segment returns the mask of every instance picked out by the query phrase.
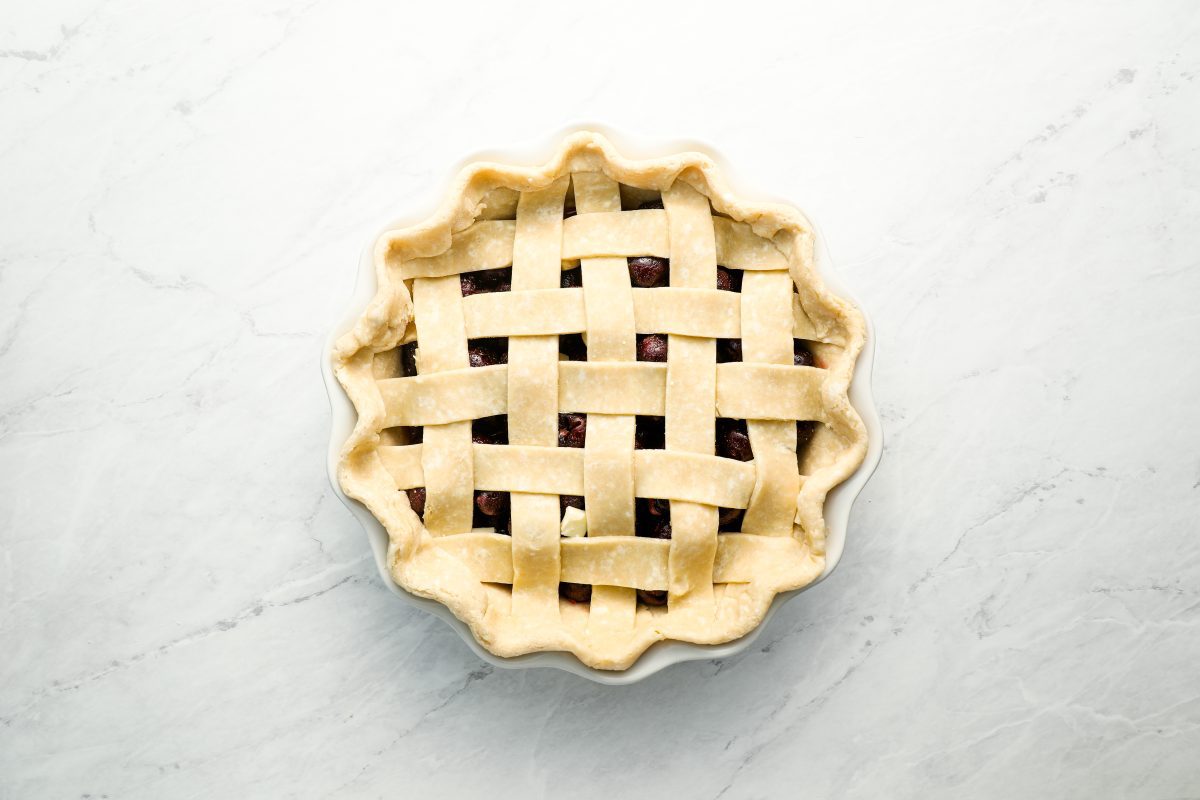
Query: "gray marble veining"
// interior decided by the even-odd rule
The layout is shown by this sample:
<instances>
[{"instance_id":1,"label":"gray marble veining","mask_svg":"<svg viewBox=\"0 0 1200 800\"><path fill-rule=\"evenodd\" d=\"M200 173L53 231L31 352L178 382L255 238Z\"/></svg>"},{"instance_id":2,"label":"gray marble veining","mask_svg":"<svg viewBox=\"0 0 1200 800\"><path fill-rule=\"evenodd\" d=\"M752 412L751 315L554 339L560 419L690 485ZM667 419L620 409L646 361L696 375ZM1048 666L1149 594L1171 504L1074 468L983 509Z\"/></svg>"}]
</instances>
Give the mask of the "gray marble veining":
<instances>
[{"instance_id":1,"label":"gray marble veining","mask_svg":"<svg viewBox=\"0 0 1200 800\"><path fill-rule=\"evenodd\" d=\"M0 798L502 796L1200 798L1200 424L1200 313L1200 14L1192 3L994 5L982 10L926 0L865 10L833 5L724 8L638 4L576 8L263 1L213 4L95 3L21 4L0 24ZM598 120L652 141L694 137L718 145L747 187L792 198L820 221L841 273L874 317L879 337L875 384L888 438L882 466L856 506L845 557L833 578L784 608L752 649L731 660L680 665L632 688L607 689L555 671L500 671L481 664L445 625L399 604L380 583L362 532L325 483L327 405L315 362L321 339L349 294L360 247L387 217L428 208L445 188L450 166L473 150L536 141L576 120Z\"/></svg>"}]
</instances>

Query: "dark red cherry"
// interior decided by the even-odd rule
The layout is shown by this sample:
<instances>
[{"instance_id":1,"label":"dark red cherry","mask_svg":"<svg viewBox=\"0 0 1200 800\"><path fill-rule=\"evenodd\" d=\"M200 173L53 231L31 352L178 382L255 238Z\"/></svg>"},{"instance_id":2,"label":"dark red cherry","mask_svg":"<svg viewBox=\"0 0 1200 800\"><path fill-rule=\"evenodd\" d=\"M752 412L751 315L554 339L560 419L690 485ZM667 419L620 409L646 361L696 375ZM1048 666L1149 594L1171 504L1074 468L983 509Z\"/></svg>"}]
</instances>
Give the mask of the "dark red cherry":
<instances>
[{"instance_id":1,"label":"dark red cherry","mask_svg":"<svg viewBox=\"0 0 1200 800\"><path fill-rule=\"evenodd\" d=\"M559 590L560 596L570 601L577 603L586 603L590 602L592 591L592 585L567 582L560 582Z\"/></svg>"},{"instance_id":2,"label":"dark red cherry","mask_svg":"<svg viewBox=\"0 0 1200 800\"><path fill-rule=\"evenodd\" d=\"M666 362L668 355L668 338L660 334L650 334L640 338L637 347L637 360L649 362Z\"/></svg>"},{"instance_id":3,"label":"dark red cherry","mask_svg":"<svg viewBox=\"0 0 1200 800\"><path fill-rule=\"evenodd\" d=\"M804 340L795 339L794 342L794 365L807 366L815 366L815 359L813 354Z\"/></svg>"},{"instance_id":4,"label":"dark red cherry","mask_svg":"<svg viewBox=\"0 0 1200 800\"><path fill-rule=\"evenodd\" d=\"M725 291L740 292L742 284L743 270L729 269L722 266L718 266L716 283L717 289Z\"/></svg>"},{"instance_id":5,"label":"dark red cherry","mask_svg":"<svg viewBox=\"0 0 1200 800\"><path fill-rule=\"evenodd\" d=\"M472 442L479 444L507 444L508 440L507 431L507 415L498 415L496 416L480 418L472 421Z\"/></svg>"},{"instance_id":6,"label":"dark red cherry","mask_svg":"<svg viewBox=\"0 0 1200 800\"><path fill-rule=\"evenodd\" d=\"M718 530L722 532L740 532L745 512L743 509L730 508L719 508L719 523Z\"/></svg>"},{"instance_id":7,"label":"dark red cherry","mask_svg":"<svg viewBox=\"0 0 1200 800\"><path fill-rule=\"evenodd\" d=\"M717 455L742 461L749 461L753 459L753 452L744 420L726 420L719 419L716 431L717 436L716 447Z\"/></svg>"},{"instance_id":8,"label":"dark red cherry","mask_svg":"<svg viewBox=\"0 0 1200 800\"><path fill-rule=\"evenodd\" d=\"M586 415L580 414L568 413L559 415L559 422L558 443L559 447L584 447L586 435Z\"/></svg>"},{"instance_id":9,"label":"dark red cherry","mask_svg":"<svg viewBox=\"0 0 1200 800\"><path fill-rule=\"evenodd\" d=\"M477 491L475 494L475 504L479 511L485 515L490 517L494 517L502 513L509 503L509 495L507 492L493 491Z\"/></svg>"},{"instance_id":10,"label":"dark red cherry","mask_svg":"<svg viewBox=\"0 0 1200 800\"><path fill-rule=\"evenodd\" d=\"M580 266L576 268L562 271L560 278L560 288L576 288L583 286L582 277L582 271Z\"/></svg>"},{"instance_id":11,"label":"dark red cherry","mask_svg":"<svg viewBox=\"0 0 1200 800\"><path fill-rule=\"evenodd\" d=\"M666 285L669 279L669 260L651 256L629 258L628 267L632 285L641 288L652 288Z\"/></svg>"},{"instance_id":12,"label":"dark red cherry","mask_svg":"<svg viewBox=\"0 0 1200 800\"><path fill-rule=\"evenodd\" d=\"M469 341L468 346L469 363L471 367L482 367L507 363L508 357L508 340L504 338L484 338Z\"/></svg>"},{"instance_id":13,"label":"dark red cherry","mask_svg":"<svg viewBox=\"0 0 1200 800\"><path fill-rule=\"evenodd\" d=\"M717 363L739 362L743 361L742 343L741 339L733 338L735 339L717 339Z\"/></svg>"},{"instance_id":14,"label":"dark red cherry","mask_svg":"<svg viewBox=\"0 0 1200 800\"><path fill-rule=\"evenodd\" d=\"M482 270L460 274L460 286L464 297L476 294L501 291L509 291L511 287L511 268L499 268L501 269Z\"/></svg>"},{"instance_id":15,"label":"dark red cherry","mask_svg":"<svg viewBox=\"0 0 1200 800\"><path fill-rule=\"evenodd\" d=\"M418 374L416 360L416 356L417 342L411 342L400 347L400 361L401 371L404 376L412 376Z\"/></svg>"},{"instance_id":16,"label":"dark red cherry","mask_svg":"<svg viewBox=\"0 0 1200 800\"><path fill-rule=\"evenodd\" d=\"M646 501L646 509L648 514L657 517L666 517L669 521L670 513L670 508L669 501L661 498L648 498Z\"/></svg>"},{"instance_id":17,"label":"dark red cherry","mask_svg":"<svg viewBox=\"0 0 1200 800\"><path fill-rule=\"evenodd\" d=\"M417 516L423 519L426 503L426 489L422 487L405 490L410 503L410 507Z\"/></svg>"},{"instance_id":18,"label":"dark red cherry","mask_svg":"<svg viewBox=\"0 0 1200 800\"><path fill-rule=\"evenodd\" d=\"M637 597L639 601L648 606L655 606L657 607L666 605L668 601L668 596L666 591L652 590L643 590L639 589L637 592Z\"/></svg>"},{"instance_id":19,"label":"dark red cherry","mask_svg":"<svg viewBox=\"0 0 1200 800\"><path fill-rule=\"evenodd\" d=\"M575 361L587 361L587 348L581 334L565 334L559 336L559 349L560 353L566 356L568 360Z\"/></svg>"},{"instance_id":20,"label":"dark red cherry","mask_svg":"<svg viewBox=\"0 0 1200 800\"><path fill-rule=\"evenodd\" d=\"M665 421L663 417L651 416L637 416L635 424L635 449L663 449L665 445Z\"/></svg>"},{"instance_id":21,"label":"dark red cherry","mask_svg":"<svg viewBox=\"0 0 1200 800\"><path fill-rule=\"evenodd\" d=\"M796 423L797 429L797 452L799 452L810 443L816 431L818 423L815 421L800 421Z\"/></svg>"}]
</instances>

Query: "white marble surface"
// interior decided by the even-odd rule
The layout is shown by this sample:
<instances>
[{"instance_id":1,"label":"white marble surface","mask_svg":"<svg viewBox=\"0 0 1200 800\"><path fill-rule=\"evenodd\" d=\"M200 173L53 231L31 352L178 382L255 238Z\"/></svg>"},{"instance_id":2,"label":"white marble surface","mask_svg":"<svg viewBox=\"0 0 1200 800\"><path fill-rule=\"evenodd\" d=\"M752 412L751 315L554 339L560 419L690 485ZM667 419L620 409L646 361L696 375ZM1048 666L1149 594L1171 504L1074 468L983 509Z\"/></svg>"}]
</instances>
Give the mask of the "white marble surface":
<instances>
[{"instance_id":1,"label":"white marble surface","mask_svg":"<svg viewBox=\"0 0 1200 800\"><path fill-rule=\"evenodd\" d=\"M0 798L475 796L1169 798L1200 797L1200 427L1200 314L1200 14L1191 2L983 5L921 2L838 9L841 4L590 7L429 4L415 17L398 2L80 3L10 3L0 25ZM325 482L328 407L316 365L320 339L349 294L359 250L377 224L438 198L452 163L477 148L526 144L576 120L599 120L650 140L692 137L716 143L753 187L795 199L822 224L842 273L875 318L880 338L875 384L889 438L882 466L855 509L846 556L833 578L785 608L752 650L733 660L681 665L632 688L608 689L556 671L497 671L482 665L444 624L401 605L380 583L363 534Z\"/></svg>"}]
</instances>

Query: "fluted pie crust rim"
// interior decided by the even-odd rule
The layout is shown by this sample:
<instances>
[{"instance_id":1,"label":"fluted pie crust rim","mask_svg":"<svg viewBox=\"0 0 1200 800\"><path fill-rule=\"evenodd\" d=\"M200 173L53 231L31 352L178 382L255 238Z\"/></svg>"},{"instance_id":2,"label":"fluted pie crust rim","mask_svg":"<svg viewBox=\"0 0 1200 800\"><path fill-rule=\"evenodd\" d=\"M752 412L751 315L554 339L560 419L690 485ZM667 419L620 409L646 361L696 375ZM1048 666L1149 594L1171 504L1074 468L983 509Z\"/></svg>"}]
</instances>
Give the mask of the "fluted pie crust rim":
<instances>
[{"instance_id":1,"label":"fluted pie crust rim","mask_svg":"<svg viewBox=\"0 0 1200 800\"><path fill-rule=\"evenodd\" d=\"M829 292L814 269L814 233L804 216L787 205L746 203L731 193L711 159L694 152L647 160L625 159L599 134L584 132L567 137L547 164L531 167L476 162L463 170L437 213L418 225L384 233L373 248L377 291L362 315L333 348L334 371L359 417L341 452L337 477L346 494L363 503L388 531L388 569L399 587L446 605L488 651L503 657L541 651L569 651L591 668L625 670L654 642L667 639L703 644L728 643L759 625L776 594L805 586L820 576L825 564L824 504L828 491L849 477L865 458L868 433L846 394L865 336L865 321L852 303ZM463 373L454 370L455 337L427 331L433 358L443 341L447 361L423 386L379 374L378 359L412 336L414 300L406 281L421 281L427 304L450 296L442 276L457 276L456 253L488 266L513 258L545 264L544 244L558 238L556 259L580 258L598 271L626 242L667 252L685 277L717 259L746 258L766 310L742 316L767 354L783 333L763 327L782 318L778 290L783 275L797 290L788 304L788 335L810 341L822 364L819 373L786 372L772 364L718 365L710 375L689 325L714 326L709 336L727 335L729 298L681 286L671 299L695 303L695 314L681 314L643 290L632 290L625 313L643 326L675 326L683 357L696 357L703 386L711 386L716 406L750 420L759 401L771 406L758 426L763 464L785 464L768 445L787 442L778 420L797 413L823 422L794 475L760 477L746 464L687 452L637 451L628 469L641 497L675 492L676 537L668 541L599 536L556 542L550 559L541 490L578 481L586 459L611 453L560 449L541 467L536 447L548 445L537 421L527 428L532 444L501 448L457 443L454 421L496 406L507 395L494 366ZM531 516L532 544L491 533L431 531L410 508L402 483L437 478L443 465L418 449L389 445L386 430L405 423L444 426L451 453L464 455L477 481L521 482L521 502ZM669 382L671 365L577 363L557 370L559 402L596 404L617 421ZM497 308L496 295L476 295L461 319L469 334L492 334L505 325L542 325L536 309L551 306L556 319L586 317L585 290L527 288L525 314ZM555 229L533 219L569 187L579 203L611 209L616 185L665 194L666 211L608 214L600 232L598 217ZM715 534L708 521L715 511L691 484L759 509L758 533ZM601 578L625 585L597 585L591 606L558 599L557 579ZM682 247L703 204L711 203L715 233ZM631 604L633 588L669 590L671 602L664 609ZM503 221L505 196L526 195L526 223ZM685 431L674 438L688 451L698 439ZM535 375L544 365L535 351L526 364ZM785 530L780 528L780 508L795 508ZM705 472L700 481L681 480L690 468ZM781 500L778 487L796 487Z\"/></svg>"}]
</instances>

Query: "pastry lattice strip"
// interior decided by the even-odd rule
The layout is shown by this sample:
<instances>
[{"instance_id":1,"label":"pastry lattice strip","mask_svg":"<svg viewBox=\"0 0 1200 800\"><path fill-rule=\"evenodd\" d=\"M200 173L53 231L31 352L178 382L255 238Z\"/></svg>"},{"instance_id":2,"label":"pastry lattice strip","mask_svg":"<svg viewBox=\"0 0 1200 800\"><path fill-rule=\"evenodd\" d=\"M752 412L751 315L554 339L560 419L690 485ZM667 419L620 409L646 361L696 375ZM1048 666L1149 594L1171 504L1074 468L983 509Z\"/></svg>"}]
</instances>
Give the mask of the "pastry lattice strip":
<instances>
[{"instance_id":1,"label":"pastry lattice strip","mask_svg":"<svg viewBox=\"0 0 1200 800\"><path fill-rule=\"evenodd\" d=\"M508 366L500 364L404 378L381 379L377 383L386 406L386 427L436 425L508 413ZM822 420L824 415L820 394L824 372L820 368L734 362L716 364L716 416L739 419ZM664 363L642 362L601 363L602 362L561 362L558 366L558 411L567 412L664 416L667 369Z\"/></svg>"},{"instance_id":2,"label":"pastry lattice strip","mask_svg":"<svg viewBox=\"0 0 1200 800\"><path fill-rule=\"evenodd\" d=\"M563 581L658 591L667 590L670 582L669 561L670 544L668 540L628 536L590 537L563 539L561 546L561 576ZM796 538L724 533L718 537L712 571L714 583L748 584L763 576L756 573L765 557L785 563L804 557L804 547ZM436 538L436 546L469 565L482 582L511 584L513 580L513 549L510 537L490 532L473 532Z\"/></svg>"},{"instance_id":3,"label":"pastry lattice strip","mask_svg":"<svg viewBox=\"0 0 1200 800\"><path fill-rule=\"evenodd\" d=\"M647 209L583 214L563 221L561 258L565 261L607 256L623 257L652 256L668 258L671 252L667 210ZM436 256L406 260L401 264L401 277L405 279L456 275L467 272L500 268L512 265L517 226L512 220L486 220L478 222L452 237L452 245L446 252ZM749 225L716 216L713 223L717 261L730 269L788 271L787 259L769 241L754 234Z\"/></svg>"},{"instance_id":4,"label":"pastry lattice strip","mask_svg":"<svg viewBox=\"0 0 1200 800\"><path fill-rule=\"evenodd\" d=\"M636 417L627 411L620 413L589 412L584 450L581 492L568 492L585 496L585 510L590 538L605 544L604 537L630 538L635 532L635 454L633 449ZM618 367L636 363L636 309L626 259L620 255L580 258L589 363ZM637 602L635 587L594 574L579 582L592 584L589 626L599 633L633 626ZM579 173L573 177L577 216L568 221L573 229L587 226L594 219L622 213L618 183L599 173ZM560 406L562 399L562 371L560 367Z\"/></svg>"}]
</instances>

